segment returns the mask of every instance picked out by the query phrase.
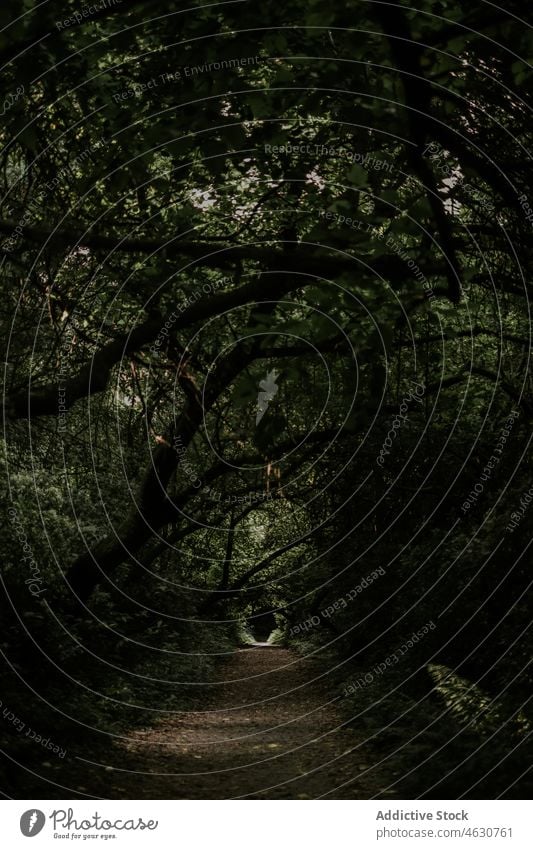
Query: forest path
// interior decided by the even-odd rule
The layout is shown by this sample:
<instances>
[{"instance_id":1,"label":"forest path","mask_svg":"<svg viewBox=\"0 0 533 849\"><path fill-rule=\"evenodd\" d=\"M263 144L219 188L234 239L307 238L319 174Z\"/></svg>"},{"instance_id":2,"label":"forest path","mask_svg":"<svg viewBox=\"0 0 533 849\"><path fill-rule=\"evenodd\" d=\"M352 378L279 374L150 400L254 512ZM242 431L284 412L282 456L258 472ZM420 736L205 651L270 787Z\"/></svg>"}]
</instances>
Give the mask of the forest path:
<instances>
[{"instance_id":1,"label":"forest path","mask_svg":"<svg viewBox=\"0 0 533 849\"><path fill-rule=\"evenodd\" d=\"M342 728L343 716L331 701L331 691L318 676L321 672L316 663L281 647L242 647L218 667L218 678L211 686L204 711L178 713L149 728L132 731L127 738L113 744L106 764L88 766L79 795L93 795L101 798L158 799L208 799L249 798L314 799L320 797L340 799L370 798L376 795L393 796L383 791L389 782L384 780L380 768L372 767L376 754L352 728Z\"/></svg>"}]
</instances>

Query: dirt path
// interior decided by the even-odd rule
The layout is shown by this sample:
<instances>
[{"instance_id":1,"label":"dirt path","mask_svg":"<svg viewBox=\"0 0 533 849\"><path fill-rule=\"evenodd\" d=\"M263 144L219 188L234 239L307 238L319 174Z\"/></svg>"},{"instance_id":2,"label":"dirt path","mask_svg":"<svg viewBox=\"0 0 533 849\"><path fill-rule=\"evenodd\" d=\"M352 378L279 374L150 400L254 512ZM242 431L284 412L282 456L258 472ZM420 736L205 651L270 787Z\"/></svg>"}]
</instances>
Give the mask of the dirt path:
<instances>
[{"instance_id":1,"label":"dirt path","mask_svg":"<svg viewBox=\"0 0 533 849\"><path fill-rule=\"evenodd\" d=\"M178 714L152 727L132 732L128 739L115 744L109 749L107 763L88 767L78 792L103 798L221 799L242 797L255 798L308 799L321 797L342 799L369 798L379 793L387 784L375 769L368 770L373 761L366 744L356 748L361 738L352 730L339 727L343 720L335 706L325 704L332 695L321 681L313 681L318 671L316 665L285 649L269 647L252 647L237 650L230 660L219 668L219 681L214 684L204 711Z\"/></svg>"}]
</instances>

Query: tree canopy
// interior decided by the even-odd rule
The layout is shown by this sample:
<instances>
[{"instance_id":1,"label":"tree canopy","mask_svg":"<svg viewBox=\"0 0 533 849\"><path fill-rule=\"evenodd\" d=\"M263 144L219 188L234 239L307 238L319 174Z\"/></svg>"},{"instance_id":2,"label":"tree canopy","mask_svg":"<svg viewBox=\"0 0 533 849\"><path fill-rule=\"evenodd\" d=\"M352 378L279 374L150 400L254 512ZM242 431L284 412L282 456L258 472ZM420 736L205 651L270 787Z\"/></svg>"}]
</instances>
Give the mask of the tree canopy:
<instances>
[{"instance_id":1,"label":"tree canopy","mask_svg":"<svg viewBox=\"0 0 533 849\"><path fill-rule=\"evenodd\" d=\"M405 690L413 700L452 674L480 689L521 738L529 689L529 498L533 401L530 366L533 207L530 157L533 36L517 1L502 9L486 2L357 2L294 0L283 4L107 1L89 5L3 1L0 49L4 91L0 158L1 312L4 346L4 573L5 657L14 701L27 691L56 717L66 681L76 692L60 709L65 721L103 728L105 711L116 700L133 713L174 692L167 675L176 652L183 699L240 627L273 612L281 634L335 658L345 679L353 668L368 670L420 628L434 625L406 661ZM135 675L153 683L154 691L137 689Z\"/></svg>"}]
</instances>

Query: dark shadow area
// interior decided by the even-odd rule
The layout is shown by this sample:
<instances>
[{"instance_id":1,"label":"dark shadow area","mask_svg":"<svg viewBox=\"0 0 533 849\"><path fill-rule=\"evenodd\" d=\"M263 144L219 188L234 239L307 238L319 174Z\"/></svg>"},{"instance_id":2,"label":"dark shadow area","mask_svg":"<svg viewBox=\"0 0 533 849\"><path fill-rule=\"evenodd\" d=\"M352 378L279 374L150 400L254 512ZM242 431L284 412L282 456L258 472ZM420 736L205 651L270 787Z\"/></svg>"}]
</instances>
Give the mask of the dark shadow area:
<instances>
[{"instance_id":1,"label":"dark shadow area","mask_svg":"<svg viewBox=\"0 0 533 849\"><path fill-rule=\"evenodd\" d=\"M533 196L530 155L533 42L524 4L375 2L193 3L125 1L82 7L74 1L39 3L2 0L0 41L0 314L3 370L2 437L0 787L7 798L520 799L532 795L531 561L533 389L530 366Z\"/></svg>"}]
</instances>

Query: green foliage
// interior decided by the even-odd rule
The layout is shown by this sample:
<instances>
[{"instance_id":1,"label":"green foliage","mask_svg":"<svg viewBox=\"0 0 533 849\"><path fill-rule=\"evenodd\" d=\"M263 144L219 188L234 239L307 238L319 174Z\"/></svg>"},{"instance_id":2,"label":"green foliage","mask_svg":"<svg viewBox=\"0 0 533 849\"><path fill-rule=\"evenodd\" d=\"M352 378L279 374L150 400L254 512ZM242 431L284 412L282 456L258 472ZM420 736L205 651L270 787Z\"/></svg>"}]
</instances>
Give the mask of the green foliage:
<instances>
[{"instance_id":1,"label":"green foliage","mask_svg":"<svg viewBox=\"0 0 533 849\"><path fill-rule=\"evenodd\" d=\"M2 464L8 520L2 528L7 699L36 713L43 702L42 726L73 740L78 726L96 728L85 740L147 720L154 702L163 711L198 706L198 689L257 610L275 609L278 625L273 642L292 646L291 629L312 618L320 620L297 638L298 648L357 671L381 661L412 631L434 619L439 627L406 662L405 670L444 668L456 675L428 699L428 715L437 722L438 704L447 704L443 735L461 727L460 739L487 741L494 730L472 718L479 707L505 691L496 722L521 707L521 688L530 688L528 621L528 519L509 531L507 523L530 484L532 396L530 373L529 270L532 264L529 95L533 42L514 0L503 11L453 2L410 4L358 4L347 23L345 1L297 0L288 4L194 4L186 11L173 1L109 6L92 20L58 28L53 6L6 1L0 13L5 96L0 137L0 231L5 425ZM498 462L469 508L462 505L477 485L513 408L520 412ZM385 717L370 710L383 693L380 686L361 695L369 731ZM332 615L324 613L380 567L386 572ZM257 423L262 380L275 370L277 386ZM394 698L413 716L413 694L406 685ZM465 766L464 787L487 765L482 755L471 776ZM70 0L61 9L62 20L76 14L79 5ZM436 750L443 738L419 728ZM514 724L501 739L523 741ZM476 706L462 699L462 687L474 690ZM450 766L460 747L450 745Z\"/></svg>"}]
</instances>

